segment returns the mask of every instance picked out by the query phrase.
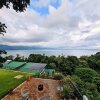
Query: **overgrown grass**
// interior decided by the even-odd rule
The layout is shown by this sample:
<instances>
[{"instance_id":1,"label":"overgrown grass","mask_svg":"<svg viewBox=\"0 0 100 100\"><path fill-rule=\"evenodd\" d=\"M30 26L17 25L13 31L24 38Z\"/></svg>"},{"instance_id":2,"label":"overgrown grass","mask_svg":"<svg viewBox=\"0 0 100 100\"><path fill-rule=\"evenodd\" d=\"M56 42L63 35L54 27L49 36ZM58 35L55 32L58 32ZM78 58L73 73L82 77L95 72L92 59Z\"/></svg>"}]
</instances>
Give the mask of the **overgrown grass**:
<instances>
[{"instance_id":1,"label":"overgrown grass","mask_svg":"<svg viewBox=\"0 0 100 100\"><path fill-rule=\"evenodd\" d=\"M4 70L0 69L0 99L4 96L6 95L9 90L9 89L13 89L23 82L23 81L27 80L26 79L29 75L29 74L18 72L10 70ZM18 75L23 75L23 77L19 79L13 78Z\"/></svg>"}]
</instances>

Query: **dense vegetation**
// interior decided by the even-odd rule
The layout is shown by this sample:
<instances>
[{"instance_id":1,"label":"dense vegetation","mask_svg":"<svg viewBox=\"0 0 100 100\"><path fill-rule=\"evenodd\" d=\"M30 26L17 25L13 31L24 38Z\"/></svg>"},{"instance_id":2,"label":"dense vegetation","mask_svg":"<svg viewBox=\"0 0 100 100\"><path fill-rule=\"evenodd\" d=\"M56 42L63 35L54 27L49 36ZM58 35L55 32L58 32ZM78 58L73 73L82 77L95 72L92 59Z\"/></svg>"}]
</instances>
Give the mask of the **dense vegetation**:
<instances>
[{"instance_id":1,"label":"dense vegetation","mask_svg":"<svg viewBox=\"0 0 100 100\"><path fill-rule=\"evenodd\" d=\"M46 56L44 53L43 55L37 54L30 54L28 58L22 57L21 56L17 54L15 58L12 56L7 56L3 58L2 57L0 58L1 62L3 62L7 60L8 59L18 61L34 62L39 63L47 63L47 67L45 68L52 68L56 70L57 72L61 72L64 76L69 76L70 74L70 78L75 82L81 93L87 95L90 100L100 100L100 52L99 52L95 54L90 56L82 56L79 58L78 58L75 56L66 56L68 57L62 56L57 56L59 57L53 56Z\"/></svg>"}]
</instances>

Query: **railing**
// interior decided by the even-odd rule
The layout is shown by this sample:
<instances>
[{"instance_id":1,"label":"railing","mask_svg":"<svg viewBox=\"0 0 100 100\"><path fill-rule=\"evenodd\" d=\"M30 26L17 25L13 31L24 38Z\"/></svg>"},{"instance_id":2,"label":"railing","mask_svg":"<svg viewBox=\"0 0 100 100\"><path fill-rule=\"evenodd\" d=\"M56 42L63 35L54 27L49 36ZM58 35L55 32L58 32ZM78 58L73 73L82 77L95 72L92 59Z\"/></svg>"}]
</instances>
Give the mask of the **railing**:
<instances>
[{"instance_id":1,"label":"railing","mask_svg":"<svg viewBox=\"0 0 100 100\"><path fill-rule=\"evenodd\" d=\"M72 88L74 89L74 93L78 100L83 100L83 96L80 92L76 86L74 82L72 82L69 78L69 83Z\"/></svg>"}]
</instances>

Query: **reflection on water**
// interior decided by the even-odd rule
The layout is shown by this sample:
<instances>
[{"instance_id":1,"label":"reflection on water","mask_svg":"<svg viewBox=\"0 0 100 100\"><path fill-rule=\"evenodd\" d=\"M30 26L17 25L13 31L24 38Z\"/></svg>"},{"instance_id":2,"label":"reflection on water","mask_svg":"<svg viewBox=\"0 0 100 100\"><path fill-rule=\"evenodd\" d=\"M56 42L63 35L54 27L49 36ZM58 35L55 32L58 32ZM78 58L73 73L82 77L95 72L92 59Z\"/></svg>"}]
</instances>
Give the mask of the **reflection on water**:
<instances>
[{"instance_id":1,"label":"reflection on water","mask_svg":"<svg viewBox=\"0 0 100 100\"><path fill-rule=\"evenodd\" d=\"M21 54L19 55L27 57L31 54L44 54L48 56L55 55L55 56L62 55L66 56L71 55L69 56L73 55L79 57L83 55L90 55L94 54L98 52L100 52L100 50L7 50L7 55L11 55L16 56L16 54Z\"/></svg>"}]
</instances>

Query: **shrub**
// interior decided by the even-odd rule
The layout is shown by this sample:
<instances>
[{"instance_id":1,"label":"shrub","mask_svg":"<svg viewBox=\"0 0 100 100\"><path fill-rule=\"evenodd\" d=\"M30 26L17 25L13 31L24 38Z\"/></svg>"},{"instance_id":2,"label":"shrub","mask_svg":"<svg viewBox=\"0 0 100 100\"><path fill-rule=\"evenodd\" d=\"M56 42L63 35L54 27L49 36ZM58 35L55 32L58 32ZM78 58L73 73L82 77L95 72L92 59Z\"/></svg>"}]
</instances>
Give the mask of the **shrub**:
<instances>
[{"instance_id":1,"label":"shrub","mask_svg":"<svg viewBox=\"0 0 100 100\"><path fill-rule=\"evenodd\" d=\"M70 86L71 85L65 85L64 83L63 88L63 93L64 97L69 96L70 96L74 95L74 91L73 90Z\"/></svg>"},{"instance_id":2,"label":"shrub","mask_svg":"<svg viewBox=\"0 0 100 100\"><path fill-rule=\"evenodd\" d=\"M64 76L60 73L55 73L54 76L55 81L56 80L60 80L64 78Z\"/></svg>"},{"instance_id":3,"label":"shrub","mask_svg":"<svg viewBox=\"0 0 100 100\"><path fill-rule=\"evenodd\" d=\"M88 82L92 82L95 76L96 78L97 76L98 75L96 71L90 68L77 68L75 71L75 75L76 75L82 79L83 81Z\"/></svg>"},{"instance_id":4,"label":"shrub","mask_svg":"<svg viewBox=\"0 0 100 100\"><path fill-rule=\"evenodd\" d=\"M0 68L4 67L3 66L3 65L0 61Z\"/></svg>"}]
</instances>

